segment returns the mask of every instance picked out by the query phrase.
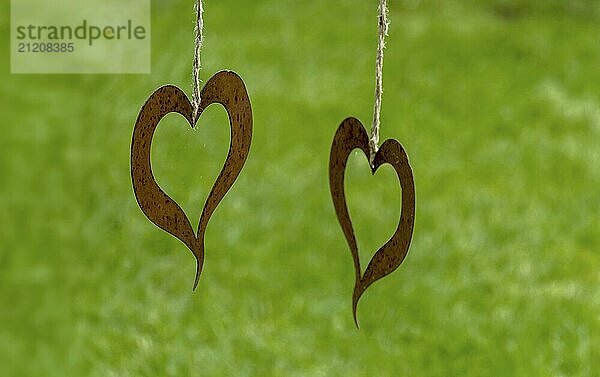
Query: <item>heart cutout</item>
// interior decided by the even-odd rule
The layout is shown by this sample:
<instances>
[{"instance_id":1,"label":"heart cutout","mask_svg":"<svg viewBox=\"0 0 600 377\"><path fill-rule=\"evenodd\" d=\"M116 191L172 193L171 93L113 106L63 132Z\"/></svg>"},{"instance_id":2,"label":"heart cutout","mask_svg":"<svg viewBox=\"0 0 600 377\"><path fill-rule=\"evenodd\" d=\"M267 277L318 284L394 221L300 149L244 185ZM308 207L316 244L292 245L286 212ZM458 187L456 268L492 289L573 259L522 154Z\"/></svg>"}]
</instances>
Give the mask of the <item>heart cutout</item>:
<instances>
[{"instance_id":1,"label":"heart cutout","mask_svg":"<svg viewBox=\"0 0 600 377\"><path fill-rule=\"evenodd\" d=\"M409 249L414 227L415 203L415 192L413 175L406 152L402 146L397 140L389 139L384 142L375 155L371 167L373 175L382 164L390 164L397 174L402 191L401 197L402 208L399 223L392 237L373 255L363 275L361 268L358 247L346 201L344 185L345 170L350 153L357 148L362 150L367 158L370 154L369 143L369 138L361 122L355 118L347 118L339 126L334 137L330 153L329 172L330 189L337 217L350 249L353 258L355 269L355 285L352 302L353 316L358 328L358 324L356 312L358 301L367 288L376 281L388 275L398 268L405 258Z\"/></svg>"},{"instance_id":2,"label":"heart cutout","mask_svg":"<svg viewBox=\"0 0 600 377\"><path fill-rule=\"evenodd\" d=\"M357 243L361 268L362 273L376 252L395 232L401 213L401 191L395 170L390 165L383 165L373 174L370 165L366 160L362 151L354 150L349 156L345 172L344 182L345 196ZM345 237L343 247L347 247Z\"/></svg>"},{"instance_id":3,"label":"heart cutout","mask_svg":"<svg viewBox=\"0 0 600 377\"><path fill-rule=\"evenodd\" d=\"M182 241L190 250L196 258L197 266L193 290L197 287L204 261L204 237L207 225L211 216L240 173L249 153L252 135L252 110L248 94L242 79L236 73L229 71L220 71L210 78L201 91L201 102L195 115L193 105L182 90L172 85L162 86L154 92L142 107L134 127L131 150L131 172L134 191L138 204L149 220L162 229ZM219 103L226 109L229 119L231 131L230 147L224 164L205 202L196 233L182 208L160 188L154 177L152 170L150 157L151 145L155 130L162 119L169 113L180 113L193 129L203 110L213 103Z\"/></svg>"}]
</instances>

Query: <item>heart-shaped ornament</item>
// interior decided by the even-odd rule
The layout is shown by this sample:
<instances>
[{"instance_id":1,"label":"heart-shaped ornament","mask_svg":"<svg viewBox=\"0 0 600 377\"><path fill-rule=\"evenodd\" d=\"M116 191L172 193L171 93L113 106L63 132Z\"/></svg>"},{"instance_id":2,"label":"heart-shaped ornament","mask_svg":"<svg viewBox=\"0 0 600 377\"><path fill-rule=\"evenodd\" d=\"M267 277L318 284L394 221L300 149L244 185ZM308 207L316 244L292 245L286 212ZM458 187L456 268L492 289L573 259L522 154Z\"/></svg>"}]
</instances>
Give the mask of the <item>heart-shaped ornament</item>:
<instances>
[{"instance_id":1,"label":"heart-shaped ornament","mask_svg":"<svg viewBox=\"0 0 600 377\"><path fill-rule=\"evenodd\" d=\"M373 175L382 164L390 164L395 170L401 186L402 196L401 200L402 206L400 219L396 230L392 236L373 256L363 275L361 269L358 248L345 197L344 182L346 165L351 152L357 148L361 149L368 158L370 154L368 135L360 121L354 118L347 118L339 126L334 137L330 154L329 173L330 189L337 217L349 246L354 262L356 279L352 302L353 314L356 325L358 326L356 311L358 301L367 288L376 281L391 273L400 266L408 252L414 227L415 205L415 192L413 176L408 157L401 144L393 139L386 140L378 150L370 167Z\"/></svg>"},{"instance_id":2,"label":"heart-shaped ornament","mask_svg":"<svg viewBox=\"0 0 600 377\"><path fill-rule=\"evenodd\" d=\"M179 239L190 249L197 261L197 269L193 288L197 286L204 262L204 237L207 225L212 214L240 173L249 153L252 135L252 111L248 93L242 80L236 73L229 71L220 71L210 78L203 88L200 95L201 101L195 115L194 107L184 92L175 86L167 85L156 90L142 107L134 127L131 150L131 172L134 191L138 204L148 219L162 229ZM196 234L193 229L190 221L180 206L160 188L153 175L150 156L152 139L157 126L163 117L170 113L180 113L193 129L203 110L213 103L220 103L226 110L230 121L231 135L229 151L223 167L212 188L205 202Z\"/></svg>"}]
</instances>

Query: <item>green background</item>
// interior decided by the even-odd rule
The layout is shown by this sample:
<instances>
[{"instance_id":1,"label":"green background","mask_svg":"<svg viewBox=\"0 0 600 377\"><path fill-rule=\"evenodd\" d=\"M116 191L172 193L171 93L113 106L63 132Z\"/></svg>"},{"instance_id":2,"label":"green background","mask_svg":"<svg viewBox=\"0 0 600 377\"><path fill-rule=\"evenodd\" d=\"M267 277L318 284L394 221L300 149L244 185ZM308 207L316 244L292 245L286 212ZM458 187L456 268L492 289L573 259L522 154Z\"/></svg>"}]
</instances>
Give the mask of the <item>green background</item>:
<instances>
[{"instance_id":1,"label":"green background","mask_svg":"<svg viewBox=\"0 0 600 377\"><path fill-rule=\"evenodd\" d=\"M600 355L600 168L600 4L596 1L539 0L391 1L391 23L385 60L382 139L397 138L408 151L415 176L418 207L411 253L397 271L370 288L359 304L360 331L354 327L351 311L353 264L330 201L327 173L329 148L335 130L344 117L354 115L368 127L372 116L377 1L206 1L202 80L222 69L233 69L244 78L255 110L252 152L241 175L212 218L207 231L205 268L197 290L192 292L195 261L184 245L147 221L136 204L130 181L129 151L133 125L140 107L156 87L172 82L190 93L193 21L192 1L152 1L152 75L10 75L8 37L3 38L0 68L0 376L395 376L598 376ZM215 104L205 112L194 132L175 114L166 118L156 133L152 159L158 181L196 223L204 200L226 156L229 134L225 111ZM346 184L363 262L392 234L399 215L399 189L389 165L372 177L363 154L352 155ZM9 35L8 1L0 8L0 32Z\"/></svg>"}]
</instances>

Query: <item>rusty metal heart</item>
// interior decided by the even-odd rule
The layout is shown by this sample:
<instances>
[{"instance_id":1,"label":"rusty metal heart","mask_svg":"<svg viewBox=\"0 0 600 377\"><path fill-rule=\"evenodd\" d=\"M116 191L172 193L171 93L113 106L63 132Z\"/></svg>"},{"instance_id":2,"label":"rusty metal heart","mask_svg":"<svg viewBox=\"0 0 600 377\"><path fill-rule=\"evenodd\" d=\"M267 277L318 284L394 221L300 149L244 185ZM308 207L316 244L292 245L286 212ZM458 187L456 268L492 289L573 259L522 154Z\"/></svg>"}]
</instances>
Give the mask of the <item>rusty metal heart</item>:
<instances>
[{"instance_id":1,"label":"rusty metal heart","mask_svg":"<svg viewBox=\"0 0 600 377\"><path fill-rule=\"evenodd\" d=\"M239 175L248 156L252 135L252 109L246 88L242 80L236 73L229 71L222 71L215 74L204 86L201 93L201 102L196 116L189 98L179 88L169 85L157 89L150 97L141 109L134 127L131 150L131 173L134 191L139 206L151 222L182 241L195 256L197 263L196 275L193 287L196 288L204 262L204 236L209 219L218 205ZM191 223L180 206L160 188L153 175L150 158L151 145L154 133L161 119L170 113L179 113L186 119L192 129L204 109L214 103L220 103L227 111L231 129L231 137L229 150L225 163L206 200L198 225L197 234L193 231Z\"/></svg>"},{"instance_id":2,"label":"rusty metal heart","mask_svg":"<svg viewBox=\"0 0 600 377\"><path fill-rule=\"evenodd\" d=\"M340 224L350 249L354 262L356 279L352 302L353 314L356 325L358 324L356 312L358 301L367 288L376 281L388 275L398 268L407 255L412 237L414 225L415 207L415 192L413 175L406 152L400 143L393 139L386 140L377 151L371 166L372 175L383 164L390 164L396 172L402 190L401 199L402 206L400 220L396 230L390 239L375 253L363 274L361 270L358 248L345 197L344 182L346 165L350 154L356 148L361 149L368 158L370 152L368 135L360 121L354 118L347 118L339 126L334 137L330 154L329 173L330 189L336 213Z\"/></svg>"}]
</instances>

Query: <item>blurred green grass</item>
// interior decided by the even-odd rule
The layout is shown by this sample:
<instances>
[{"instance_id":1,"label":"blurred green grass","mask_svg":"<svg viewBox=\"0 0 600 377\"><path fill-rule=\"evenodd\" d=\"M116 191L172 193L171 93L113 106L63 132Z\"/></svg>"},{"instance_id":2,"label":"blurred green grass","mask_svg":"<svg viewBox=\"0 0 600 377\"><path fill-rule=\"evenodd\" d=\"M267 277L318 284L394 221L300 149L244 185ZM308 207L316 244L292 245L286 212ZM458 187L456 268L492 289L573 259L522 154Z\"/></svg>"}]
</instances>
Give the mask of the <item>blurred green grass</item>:
<instances>
[{"instance_id":1,"label":"blurred green grass","mask_svg":"<svg viewBox=\"0 0 600 377\"><path fill-rule=\"evenodd\" d=\"M391 28L385 62L382 138L399 138L410 155L417 188L417 219L411 253L398 271L369 289L359 305L360 332L355 329L351 317L352 262L330 202L327 175L328 154L333 133L343 118L354 115L368 126L372 111L376 33L376 1L206 1L203 80L222 68L233 69L244 78L252 100L255 126L251 155L241 176L213 216L207 232L205 268L197 292L191 293L195 265L184 245L149 223L134 202L129 173L129 149L133 123L143 102L156 87L169 82L190 89L193 21L192 1L154 1L152 23L152 75L9 75L7 40L2 41L0 93L2 97L0 152L0 375L13 376L168 376L194 375L357 376L391 375L434 376L598 376L600 355L600 220L600 89L599 2L577 0L391 1ZM195 132L174 115L158 128L152 160L160 183L195 219L226 154L228 135L225 111L215 106L207 110ZM352 156L346 187L363 259L390 235L399 214L398 190L389 169L370 177L363 155ZM3 3L0 31L9 33L8 4Z\"/></svg>"}]
</instances>

